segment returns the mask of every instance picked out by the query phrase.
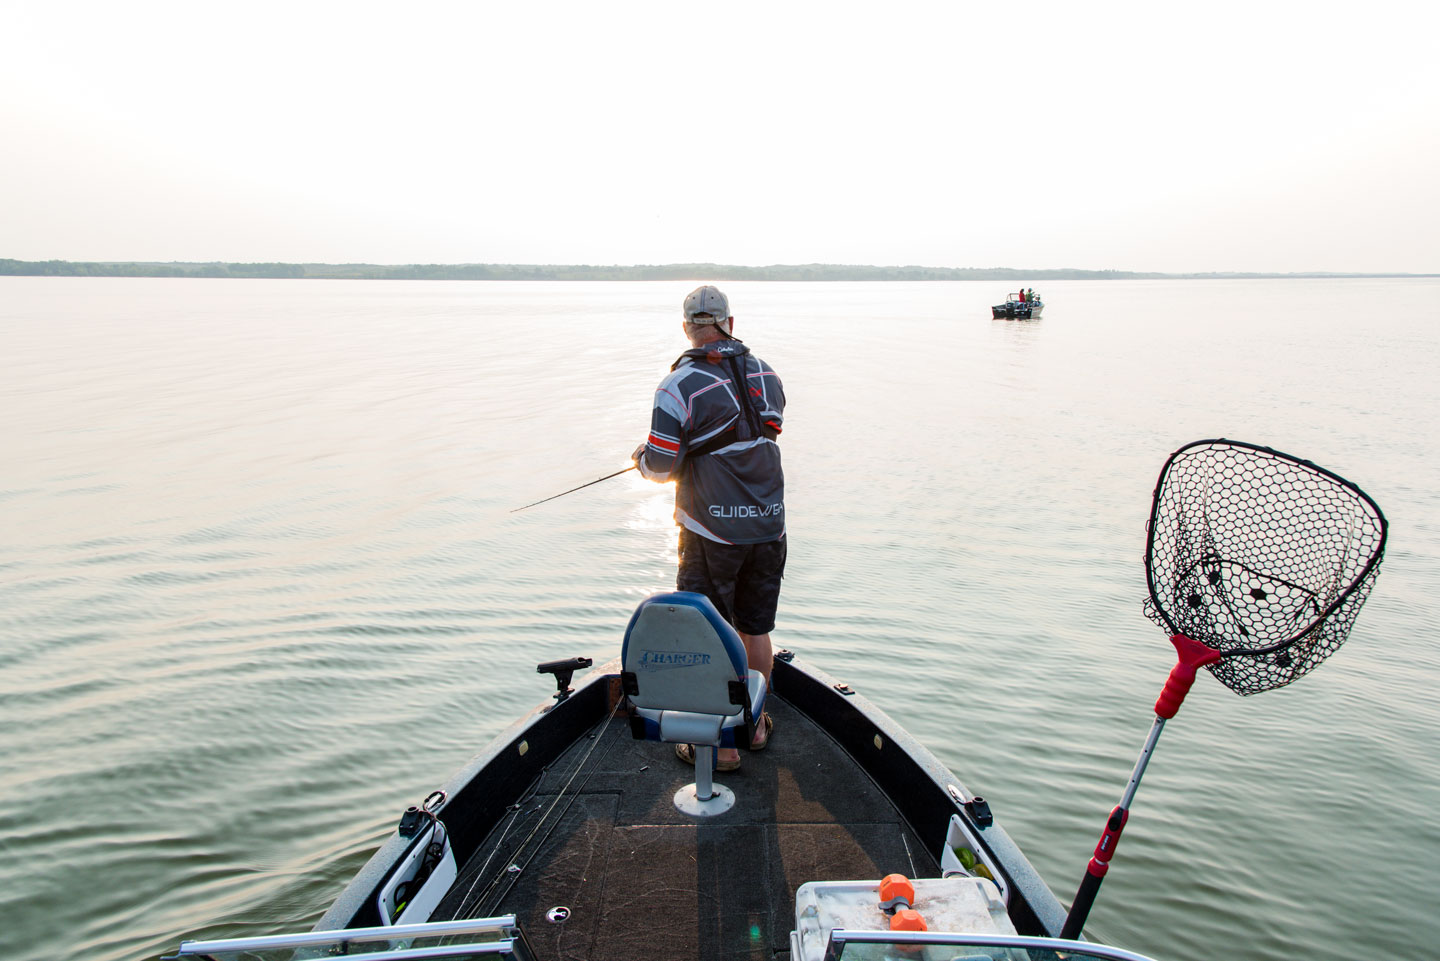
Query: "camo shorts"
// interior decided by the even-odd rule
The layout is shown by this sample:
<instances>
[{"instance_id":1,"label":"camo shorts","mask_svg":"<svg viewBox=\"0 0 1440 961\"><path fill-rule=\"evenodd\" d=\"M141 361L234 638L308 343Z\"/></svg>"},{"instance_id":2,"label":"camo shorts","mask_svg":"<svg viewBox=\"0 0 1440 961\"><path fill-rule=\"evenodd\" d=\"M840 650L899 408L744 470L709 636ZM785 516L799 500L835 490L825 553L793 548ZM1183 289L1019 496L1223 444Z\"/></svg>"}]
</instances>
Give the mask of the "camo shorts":
<instances>
[{"instance_id":1,"label":"camo shorts","mask_svg":"<svg viewBox=\"0 0 1440 961\"><path fill-rule=\"evenodd\" d=\"M677 590L701 593L708 597L723 617L739 632L752 635L767 634L773 629L787 554L788 538L756 544L720 544L682 527L680 531Z\"/></svg>"}]
</instances>

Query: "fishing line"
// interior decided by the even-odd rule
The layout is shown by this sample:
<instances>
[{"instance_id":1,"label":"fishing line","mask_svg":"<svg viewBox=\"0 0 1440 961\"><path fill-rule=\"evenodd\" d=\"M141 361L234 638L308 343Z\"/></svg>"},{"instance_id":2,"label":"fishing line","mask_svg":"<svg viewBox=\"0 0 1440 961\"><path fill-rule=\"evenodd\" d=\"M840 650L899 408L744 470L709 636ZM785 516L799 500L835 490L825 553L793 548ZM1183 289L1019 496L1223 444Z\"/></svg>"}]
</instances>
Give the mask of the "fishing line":
<instances>
[{"instance_id":1,"label":"fishing line","mask_svg":"<svg viewBox=\"0 0 1440 961\"><path fill-rule=\"evenodd\" d=\"M515 848L517 855L505 869L494 876L485 890L472 902L471 898L495 856L500 851L505 835L497 840L485 862L477 872L475 878L457 910L457 917L486 917L496 904L509 892L508 888L492 899L497 887L510 875L513 885L552 834L581 792L577 790L532 851L522 865L518 856L539 833L566 795L581 770L585 768L594 752L603 739L603 733L615 716L622 700L617 699L609 714L594 729L592 744L581 758L547 810L542 814L531 831ZM491 904L489 909L473 915L465 914L471 904ZM537 779L536 785L522 802L517 805L517 810L537 794L541 782ZM582 791L596 772L593 768L582 785ZM506 828L506 835L519 819L518 813ZM518 870L511 872L510 866L518 866ZM614 748L613 741L605 756Z\"/></svg>"}]
</instances>

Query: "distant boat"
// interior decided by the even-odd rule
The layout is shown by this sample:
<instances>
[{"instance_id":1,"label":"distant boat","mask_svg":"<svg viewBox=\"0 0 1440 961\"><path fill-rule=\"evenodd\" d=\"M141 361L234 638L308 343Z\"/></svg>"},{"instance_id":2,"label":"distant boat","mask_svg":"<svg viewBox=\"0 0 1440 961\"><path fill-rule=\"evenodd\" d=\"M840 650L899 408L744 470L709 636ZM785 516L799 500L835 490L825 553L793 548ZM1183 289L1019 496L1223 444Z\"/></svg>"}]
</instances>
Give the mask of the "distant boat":
<instances>
[{"instance_id":1,"label":"distant boat","mask_svg":"<svg viewBox=\"0 0 1440 961\"><path fill-rule=\"evenodd\" d=\"M992 306L993 319L1035 319L1041 316L1044 306L1043 301L1036 295L1031 294L1023 300L1021 293L1012 293L1007 296L1007 303Z\"/></svg>"}]
</instances>

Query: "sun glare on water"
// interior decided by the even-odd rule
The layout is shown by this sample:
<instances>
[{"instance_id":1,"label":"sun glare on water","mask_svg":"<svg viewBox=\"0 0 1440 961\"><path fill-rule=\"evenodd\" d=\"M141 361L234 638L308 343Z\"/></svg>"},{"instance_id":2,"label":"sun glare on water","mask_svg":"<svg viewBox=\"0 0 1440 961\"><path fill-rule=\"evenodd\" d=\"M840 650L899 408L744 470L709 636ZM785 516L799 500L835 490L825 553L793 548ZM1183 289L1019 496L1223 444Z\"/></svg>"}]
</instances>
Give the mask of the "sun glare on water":
<instances>
[{"instance_id":1,"label":"sun glare on water","mask_svg":"<svg viewBox=\"0 0 1440 961\"><path fill-rule=\"evenodd\" d=\"M623 523L626 529L642 535L647 546L646 553L655 552L656 561L672 568L678 563L678 544L679 530L674 521L674 483L655 484L636 475L628 479L634 499Z\"/></svg>"}]
</instances>

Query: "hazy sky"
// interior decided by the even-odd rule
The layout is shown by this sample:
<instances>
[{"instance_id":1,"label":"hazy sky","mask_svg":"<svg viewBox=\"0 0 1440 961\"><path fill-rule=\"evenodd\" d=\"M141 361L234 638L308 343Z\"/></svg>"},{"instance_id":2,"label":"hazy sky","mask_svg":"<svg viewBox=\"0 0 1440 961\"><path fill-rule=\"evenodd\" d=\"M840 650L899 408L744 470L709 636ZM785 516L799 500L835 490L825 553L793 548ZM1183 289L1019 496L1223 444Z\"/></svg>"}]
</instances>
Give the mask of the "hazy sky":
<instances>
[{"instance_id":1,"label":"hazy sky","mask_svg":"<svg viewBox=\"0 0 1440 961\"><path fill-rule=\"evenodd\" d=\"M0 256L18 259L574 263L845 263L1185 270L1440 272L1440 3L1418 0L1334 4L1245 2L738 3L486 3L185 3L0 0Z\"/></svg>"}]
</instances>

